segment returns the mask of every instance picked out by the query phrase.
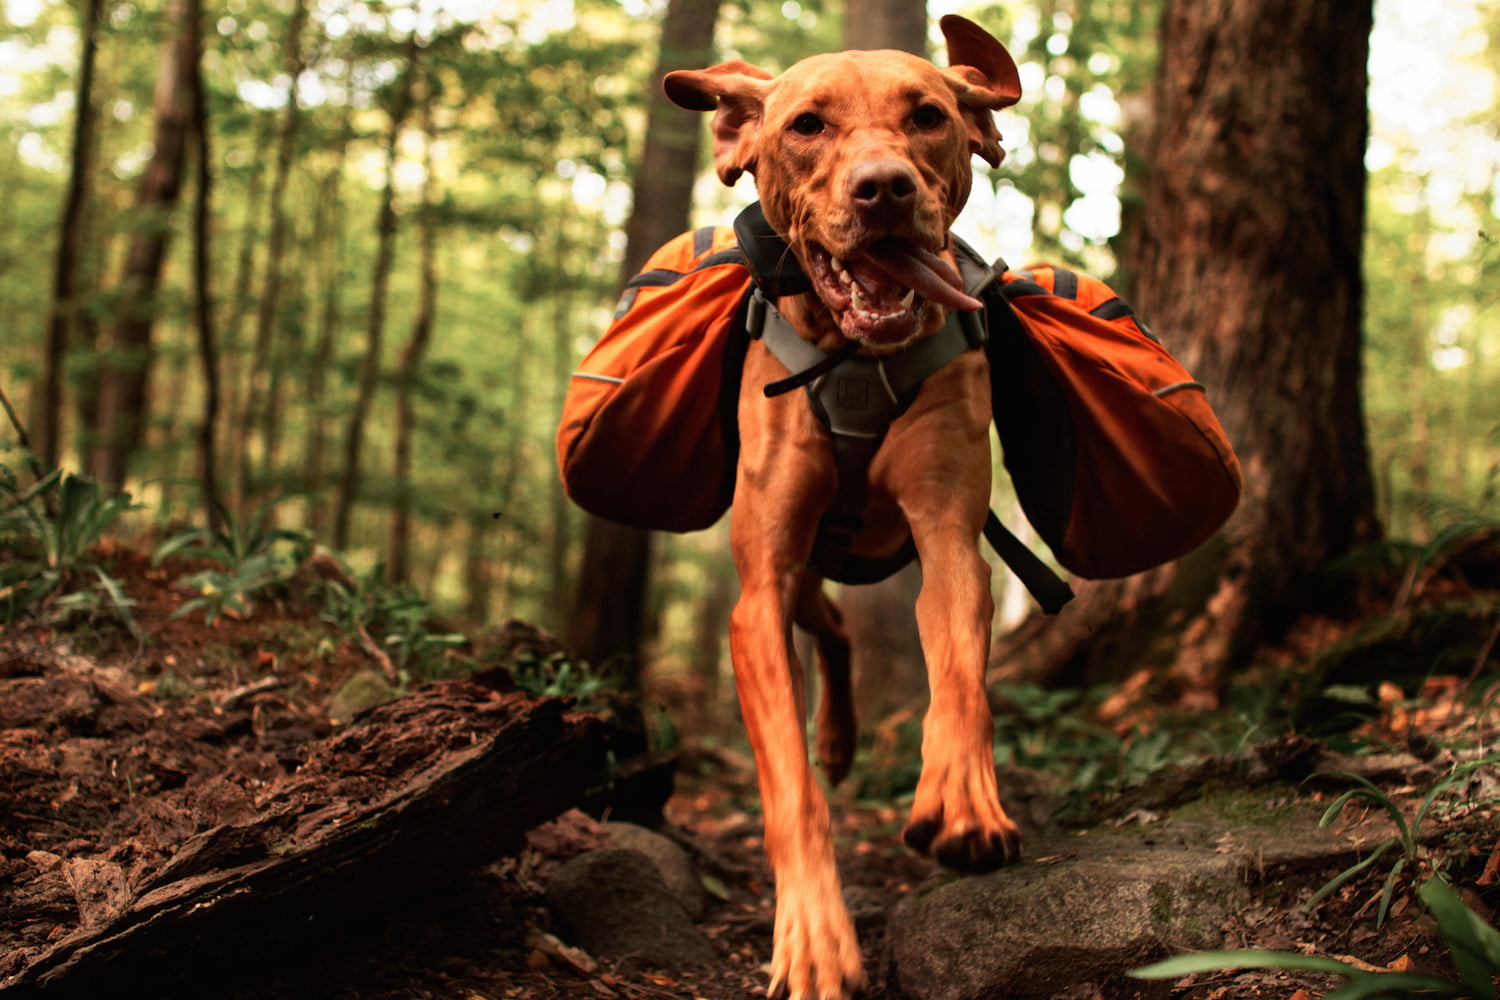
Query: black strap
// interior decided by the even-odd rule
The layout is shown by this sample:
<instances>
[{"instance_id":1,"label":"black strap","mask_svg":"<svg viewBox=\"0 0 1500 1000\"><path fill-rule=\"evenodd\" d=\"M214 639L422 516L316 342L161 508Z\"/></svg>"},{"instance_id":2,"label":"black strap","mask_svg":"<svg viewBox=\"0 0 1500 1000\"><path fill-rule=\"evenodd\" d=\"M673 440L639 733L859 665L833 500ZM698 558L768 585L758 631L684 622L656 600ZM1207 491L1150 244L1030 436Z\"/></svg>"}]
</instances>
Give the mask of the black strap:
<instances>
[{"instance_id":1,"label":"black strap","mask_svg":"<svg viewBox=\"0 0 1500 1000\"><path fill-rule=\"evenodd\" d=\"M845 360L859 351L861 345L855 341L848 341L813 365L784 379L778 380L766 385L763 391L768 399L807 385L836 367Z\"/></svg>"},{"instance_id":2,"label":"black strap","mask_svg":"<svg viewBox=\"0 0 1500 1000\"><path fill-rule=\"evenodd\" d=\"M1005 526L994 512L990 510L984 528L984 535L995 551L1033 596L1046 614L1055 616L1075 596L1070 587L1015 536Z\"/></svg>"}]
</instances>

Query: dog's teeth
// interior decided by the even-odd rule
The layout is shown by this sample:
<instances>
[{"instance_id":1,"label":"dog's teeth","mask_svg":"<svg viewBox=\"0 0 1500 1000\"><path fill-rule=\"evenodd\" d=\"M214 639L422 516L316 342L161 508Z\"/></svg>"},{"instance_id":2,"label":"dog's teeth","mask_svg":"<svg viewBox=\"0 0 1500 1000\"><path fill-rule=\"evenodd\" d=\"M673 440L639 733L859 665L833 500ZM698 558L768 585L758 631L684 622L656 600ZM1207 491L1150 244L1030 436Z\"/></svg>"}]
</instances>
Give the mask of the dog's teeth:
<instances>
[{"instance_id":1,"label":"dog's teeth","mask_svg":"<svg viewBox=\"0 0 1500 1000\"><path fill-rule=\"evenodd\" d=\"M843 261L835 257L831 259L832 267L836 277L841 285L846 288L850 287L854 282L852 274L848 271L846 266Z\"/></svg>"},{"instance_id":2,"label":"dog's teeth","mask_svg":"<svg viewBox=\"0 0 1500 1000\"><path fill-rule=\"evenodd\" d=\"M908 289L906 293L901 299L898 304L901 310L906 310L912 307L915 296L914 290Z\"/></svg>"},{"instance_id":3,"label":"dog's teeth","mask_svg":"<svg viewBox=\"0 0 1500 1000\"><path fill-rule=\"evenodd\" d=\"M854 286L851 296L851 307L860 312L870 312L868 301L859 287Z\"/></svg>"}]
</instances>

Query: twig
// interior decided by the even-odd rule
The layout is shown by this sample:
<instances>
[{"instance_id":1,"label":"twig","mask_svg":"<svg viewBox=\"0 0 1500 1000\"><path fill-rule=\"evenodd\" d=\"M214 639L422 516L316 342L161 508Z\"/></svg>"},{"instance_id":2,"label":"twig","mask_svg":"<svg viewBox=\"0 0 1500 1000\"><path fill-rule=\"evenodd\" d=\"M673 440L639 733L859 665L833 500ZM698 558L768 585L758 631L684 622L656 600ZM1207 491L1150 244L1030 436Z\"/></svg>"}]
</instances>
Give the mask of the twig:
<instances>
[{"instance_id":1,"label":"twig","mask_svg":"<svg viewBox=\"0 0 1500 1000\"><path fill-rule=\"evenodd\" d=\"M362 647L380 666L387 681L396 684L399 680L398 673L394 664L388 655L377 646L362 623L355 626Z\"/></svg>"},{"instance_id":2,"label":"twig","mask_svg":"<svg viewBox=\"0 0 1500 1000\"><path fill-rule=\"evenodd\" d=\"M1484 665L1494 650L1497 642L1500 638L1500 623L1497 623L1475 660L1474 666L1465 680L1463 687L1465 692L1472 690Z\"/></svg>"},{"instance_id":3,"label":"twig","mask_svg":"<svg viewBox=\"0 0 1500 1000\"><path fill-rule=\"evenodd\" d=\"M255 695L273 690L284 685L284 681L281 677L270 675L232 690L221 698L219 704L220 709L227 711L236 707L245 700Z\"/></svg>"},{"instance_id":4,"label":"twig","mask_svg":"<svg viewBox=\"0 0 1500 1000\"><path fill-rule=\"evenodd\" d=\"M45 477L48 471L45 465L31 450L29 437L25 428L4 390L3 385L0 385L0 403L17 435L19 445L26 454L30 466L35 477L39 480Z\"/></svg>"}]
</instances>

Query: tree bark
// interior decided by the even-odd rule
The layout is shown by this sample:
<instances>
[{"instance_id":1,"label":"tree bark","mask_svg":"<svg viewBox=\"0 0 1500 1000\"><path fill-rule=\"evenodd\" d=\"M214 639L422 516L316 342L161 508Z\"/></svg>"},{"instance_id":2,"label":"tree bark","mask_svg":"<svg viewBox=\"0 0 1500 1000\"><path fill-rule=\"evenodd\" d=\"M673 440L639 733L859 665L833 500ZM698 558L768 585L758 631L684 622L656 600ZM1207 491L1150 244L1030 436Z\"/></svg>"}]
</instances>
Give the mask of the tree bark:
<instances>
[{"instance_id":1,"label":"tree bark","mask_svg":"<svg viewBox=\"0 0 1500 1000\"><path fill-rule=\"evenodd\" d=\"M1166 690L1188 705L1213 703L1226 674L1306 611L1336 600L1321 574L1328 561L1380 536L1360 395L1363 286L1360 255L1364 215L1367 59L1372 1L1307 5L1298 0L1168 0L1163 13L1160 60L1139 227L1128 242L1128 270L1134 277L1134 306L1204 385L1242 462L1247 486L1239 509L1217 538L1182 560L1137 577L1088 585L1055 625L1031 622L1006 644L1015 656L999 676L1040 675L1087 683L1117 680L1126 673L1166 681Z\"/></svg>"},{"instance_id":2,"label":"tree bark","mask_svg":"<svg viewBox=\"0 0 1500 1000\"><path fill-rule=\"evenodd\" d=\"M143 442L150 405L149 381L154 352L152 341L156 305L155 299L169 242L171 213L177 203L181 187L185 148L192 125L191 77L199 57L201 0L175 0L170 18L177 31L163 46L154 98L153 152L137 188L136 211L142 227L132 239L119 282L119 314L112 331L109 354L101 372L98 434L90 461L92 476L103 484L123 485L129 460Z\"/></svg>"},{"instance_id":3,"label":"tree bark","mask_svg":"<svg viewBox=\"0 0 1500 1000\"><path fill-rule=\"evenodd\" d=\"M372 287L363 357L359 373L356 403L347 425L341 478L334 521L334 548L342 550L349 546L352 511L361 490L364 431L371 414L381 361L387 292L395 248L396 216L394 201L394 179L399 137L411 107L413 77L419 69L419 49L417 36L414 29L405 45L406 62L393 100L390 129L386 145L386 175L377 224L378 242L372 277Z\"/></svg>"},{"instance_id":4,"label":"tree bark","mask_svg":"<svg viewBox=\"0 0 1500 1000\"><path fill-rule=\"evenodd\" d=\"M607 735L599 717L565 712L560 700L539 701L493 688L500 679L493 673L427 687L372 711L343 732L311 747L307 762L293 774L276 778L264 806L241 819L194 831L189 825L165 864L149 867L132 850L65 861L78 880L108 890L81 894L79 921L7 985L6 996L121 996L120 982L135 996L214 995L238 977L251 981L267 955L309 955L346 926L451 885L473 869L519 849L529 829L586 800L588 789L600 784L606 768Z\"/></svg>"},{"instance_id":5,"label":"tree bark","mask_svg":"<svg viewBox=\"0 0 1500 1000\"><path fill-rule=\"evenodd\" d=\"M626 228L627 242L621 283L633 276L659 246L689 228L692 190L697 174L700 146L700 125L695 116L685 115L665 98L660 81L670 71L709 64L719 4L702 0L671 0L663 19L659 55L648 93L648 124L641 159L634 176L632 213ZM564 631L571 649L595 665L618 655L626 663L627 685L638 682L645 627L644 614L652 545L650 533L589 516L577 584Z\"/></svg>"},{"instance_id":6,"label":"tree bark","mask_svg":"<svg viewBox=\"0 0 1500 1000\"><path fill-rule=\"evenodd\" d=\"M55 264L38 419L34 420L35 447L45 466L54 467L59 463L63 438L63 372L69 348L71 329L77 306L77 280L93 162L94 135L97 112L94 100L93 87L102 0L88 0L82 11L80 63L76 96L72 161L60 224Z\"/></svg>"}]
</instances>

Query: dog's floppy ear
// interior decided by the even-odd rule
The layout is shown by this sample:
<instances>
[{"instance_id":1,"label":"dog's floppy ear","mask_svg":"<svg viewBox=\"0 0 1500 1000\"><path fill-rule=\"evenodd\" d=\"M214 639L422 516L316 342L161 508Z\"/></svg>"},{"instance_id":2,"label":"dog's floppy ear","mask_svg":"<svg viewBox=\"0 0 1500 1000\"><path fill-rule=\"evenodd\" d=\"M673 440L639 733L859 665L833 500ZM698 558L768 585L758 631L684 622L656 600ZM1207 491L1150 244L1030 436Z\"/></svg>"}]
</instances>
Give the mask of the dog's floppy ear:
<instances>
[{"instance_id":1,"label":"dog's floppy ear","mask_svg":"<svg viewBox=\"0 0 1500 1000\"><path fill-rule=\"evenodd\" d=\"M1021 95L1019 75L1013 60L1003 45L975 23L957 15L948 15L940 18L940 27L947 42L949 67L946 73L956 92L969 129L971 151L980 156L992 167L999 165L1005 155L999 144L1000 136L991 112L1016 104Z\"/></svg>"},{"instance_id":2,"label":"dog's floppy ear","mask_svg":"<svg viewBox=\"0 0 1500 1000\"><path fill-rule=\"evenodd\" d=\"M766 71L744 62L736 60L701 70L681 70L666 74L663 86L668 97L679 106L690 110L715 112L711 127L714 145L713 149L718 176L727 185L733 185L744 171L755 172L754 142L762 118L765 95L773 78Z\"/></svg>"}]
</instances>

